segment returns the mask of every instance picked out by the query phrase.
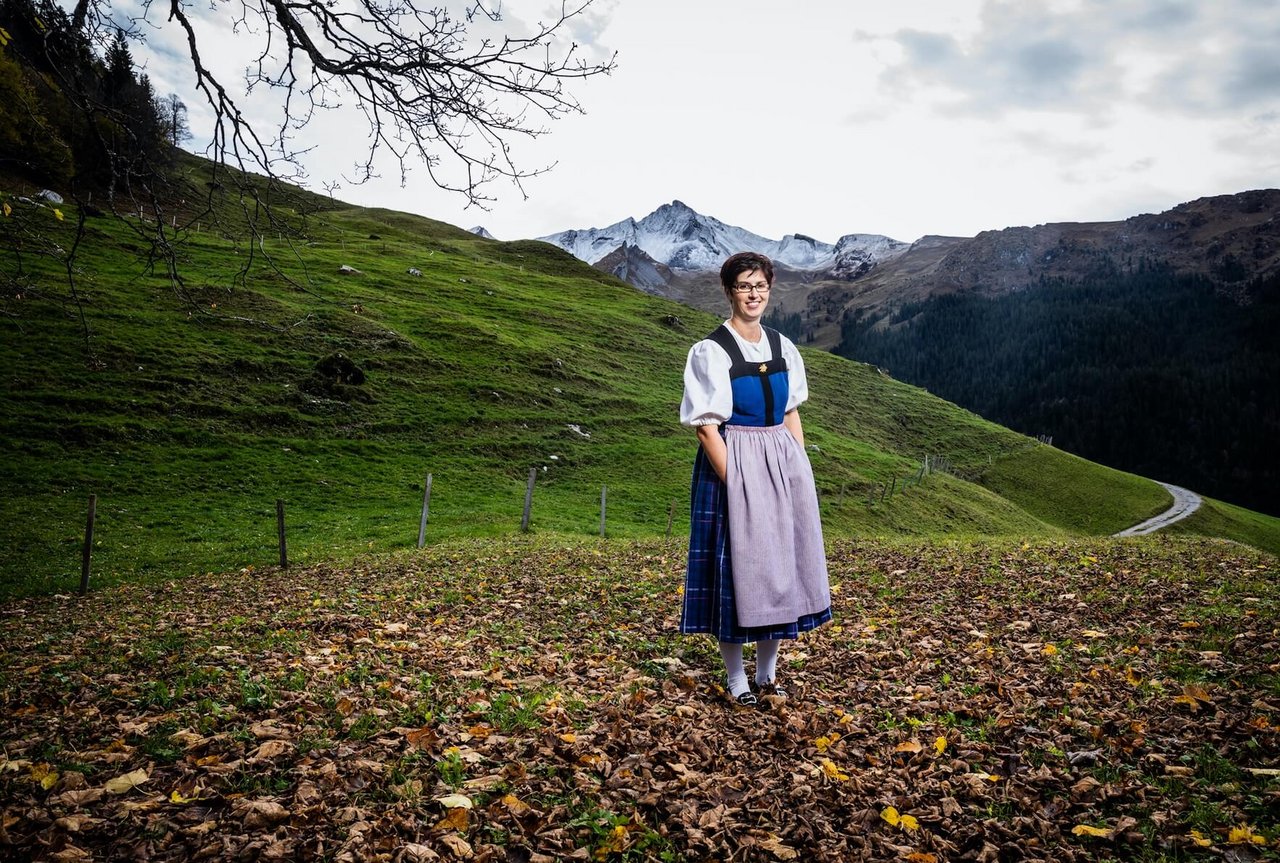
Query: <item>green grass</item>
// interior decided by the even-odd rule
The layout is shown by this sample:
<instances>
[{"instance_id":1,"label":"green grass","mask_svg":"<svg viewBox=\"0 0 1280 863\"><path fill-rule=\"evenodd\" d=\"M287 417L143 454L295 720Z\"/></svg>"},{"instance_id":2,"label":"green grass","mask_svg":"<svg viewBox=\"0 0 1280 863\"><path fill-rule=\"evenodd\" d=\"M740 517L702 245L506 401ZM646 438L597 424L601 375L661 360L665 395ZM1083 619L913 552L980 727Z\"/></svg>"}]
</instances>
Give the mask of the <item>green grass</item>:
<instances>
[{"instance_id":1,"label":"green grass","mask_svg":"<svg viewBox=\"0 0 1280 863\"><path fill-rule=\"evenodd\" d=\"M1149 480L1105 467L1048 446L1036 446L998 458L981 473L982 485L1045 521L1072 533L1094 535L1115 533L1165 511L1173 502L1172 497L1164 488Z\"/></svg>"},{"instance_id":2,"label":"green grass","mask_svg":"<svg viewBox=\"0 0 1280 863\"><path fill-rule=\"evenodd\" d=\"M254 245L243 231L253 213L225 194L208 214L192 211L178 250L182 282L142 266L135 223L91 218L75 261L75 298L57 248L71 249L77 212L64 205L65 222L9 196L15 215L0 220L0 246L13 275L0 286L0 355L5 377L0 403L0 440L10 455L0 463L0 596L68 590L78 581L87 499L97 495L94 583L174 577L276 561L275 500L285 501L290 560L302 562L412 546L416 539L425 476L433 475L428 541L517 531L529 468L538 470L531 527L536 533L584 536L598 531L601 487L608 486L608 532L621 538L661 535L674 502L673 534L684 534L694 437L676 423L687 347L715 327L716 317L643 294L544 243L485 241L455 227L408 214L359 208L284 189L285 221ZM1113 532L1161 509L1160 487L1045 448L863 364L806 350L813 399L801 410L829 536L1023 536ZM336 352L349 357L367 376L359 386L328 378L316 366ZM925 454L950 458L957 471L902 488ZM1251 541L1273 549L1280 531L1264 526ZM185 161L189 187L201 188L198 162ZM884 502L871 492L892 481L900 485ZM362 274L338 275L343 263Z\"/></svg>"},{"instance_id":3,"label":"green grass","mask_svg":"<svg viewBox=\"0 0 1280 863\"><path fill-rule=\"evenodd\" d=\"M1189 534L1230 539L1280 555L1280 519L1212 499L1204 498L1201 508L1186 519L1170 526L1168 532Z\"/></svg>"}]
</instances>

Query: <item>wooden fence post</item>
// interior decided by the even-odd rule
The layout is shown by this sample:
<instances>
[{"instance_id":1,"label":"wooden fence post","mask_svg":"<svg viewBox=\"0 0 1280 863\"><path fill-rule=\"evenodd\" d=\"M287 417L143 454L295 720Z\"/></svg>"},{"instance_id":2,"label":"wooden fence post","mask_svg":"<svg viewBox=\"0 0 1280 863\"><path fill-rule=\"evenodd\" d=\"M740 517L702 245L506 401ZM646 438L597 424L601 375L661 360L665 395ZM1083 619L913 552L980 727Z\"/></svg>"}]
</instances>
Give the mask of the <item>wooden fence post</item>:
<instances>
[{"instance_id":1,"label":"wooden fence post","mask_svg":"<svg viewBox=\"0 0 1280 863\"><path fill-rule=\"evenodd\" d=\"M676 502L673 498L670 503L666 529L666 535L669 539L671 535L674 513Z\"/></svg>"},{"instance_id":2,"label":"wooden fence post","mask_svg":"<svg viewBox=\"0 0 1280 863\"><path fill-rule=\"evenodd\" d=\"M891 479L892 483L889 493L891 497L896 491L896 473Z\"/></svg>"},{"instance_id":3,"label":"wooden fence post","mask_svg":"<svg viewBox=\"0 0 1280 863\"><path fill-rule=\"evenodd\" d=\"M530 468L528 478L521 527L521 532L527 532L529 526L533 493L537 470L536 468Z\"/></svg>"},{"instance_id":4,"label":"wooden fence post","mask_svg":"<svg viewBox=\"0 0 1280 863\"><path fill-rule=\"evenodd\" d=\"M87 594L89 582L93 541L96 516L96 494L91 494L89 498L82 558L81 576L79 592L81 596Z\"/></svg>"},{"instance_id":5,"label":"wooden fence post","mask_svg":"<svg viewBox=\"0 0 1280 863\"><path fill-rule=\"evenodd\" d=\"M426 477L425 486L417 544L417 548L422 548L425 543L425 532L428 519L430 498L432 485L433 475L429 472Z\"/></svg>"},{"instance_id":6,"label":"wooden fence post","mask_svg":"<svg viewBox=\"0 0 1280 863\"><path fill-rule=\"evenodd\" d=\"M599 532L601 537L606 536L606 511L607 489L607 485L602 485L600 504L600 521Z\"/></svg>"},{"instance_id":7,"label":"wooden fence post","mask_svg":"<svg viewBox=\"0 0 1280 863\"><path fill-rule=\"evenodd\" d=\"M281 499L276 499L276 505L280 567L287 568L288 564L285 525L285 518L284 501Z\"/></svg>"}]
</instances>

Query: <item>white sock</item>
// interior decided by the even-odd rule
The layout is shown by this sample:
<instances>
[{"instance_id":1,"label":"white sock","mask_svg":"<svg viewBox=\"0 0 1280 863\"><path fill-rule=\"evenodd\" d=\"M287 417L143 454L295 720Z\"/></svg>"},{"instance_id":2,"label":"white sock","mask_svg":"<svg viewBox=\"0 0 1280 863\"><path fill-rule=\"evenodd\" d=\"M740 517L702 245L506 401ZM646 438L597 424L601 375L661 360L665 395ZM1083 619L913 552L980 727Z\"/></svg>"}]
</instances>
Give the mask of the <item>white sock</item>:
<instances>
[{"instance_id":1,"label":"white sock","mask_svg":"<svg viewBox=\"0 0 1280 863\"><path fill-rule=\"evenodd\" d=\"M757 685L763 685L775 682L776 676L776 666L781 640L761 640L756 643L756 657L755 678Z\"/></svg>"},{"instance_id":2,"label":"white sock","mask_svg":"<svg viewBox=\"0 0 1280 863\"><path fill-rule=\"evenodd\" d=\"M719 642L720 651L726 668L729 691L734 698L750 690L744 667L743 656L743 645L724 642Z\"/></svg>"}]
</instances>

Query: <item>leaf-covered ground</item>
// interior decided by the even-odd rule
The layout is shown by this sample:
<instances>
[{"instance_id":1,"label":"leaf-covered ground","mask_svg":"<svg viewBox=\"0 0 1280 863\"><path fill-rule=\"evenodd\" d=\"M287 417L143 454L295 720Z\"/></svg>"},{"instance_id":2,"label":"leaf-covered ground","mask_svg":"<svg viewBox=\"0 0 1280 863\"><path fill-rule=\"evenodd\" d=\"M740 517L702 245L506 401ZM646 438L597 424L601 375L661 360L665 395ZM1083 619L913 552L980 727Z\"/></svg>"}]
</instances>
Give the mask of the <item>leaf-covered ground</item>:
<instances>
[{"instance_id":1,"label":"leaf-covered ground","mask_svg":"<svg viewBox=\"0 0 1280 863\"><path fill-rule=\"evenodd\" d=\"M14 602L0 608L0 856L16 860L753 860L1280 859L1280 628L1276 560L1226 543L1153 539L1021 545L834 544L831 556L836 622L784 649L780 668L795 697L761 712L731 706L720 688L719 658L710 639L676 635L684 548L677 543L557 542L521 538L464 543L339 567L233 573L151 587Z\"/></svg>"}]
</instances>

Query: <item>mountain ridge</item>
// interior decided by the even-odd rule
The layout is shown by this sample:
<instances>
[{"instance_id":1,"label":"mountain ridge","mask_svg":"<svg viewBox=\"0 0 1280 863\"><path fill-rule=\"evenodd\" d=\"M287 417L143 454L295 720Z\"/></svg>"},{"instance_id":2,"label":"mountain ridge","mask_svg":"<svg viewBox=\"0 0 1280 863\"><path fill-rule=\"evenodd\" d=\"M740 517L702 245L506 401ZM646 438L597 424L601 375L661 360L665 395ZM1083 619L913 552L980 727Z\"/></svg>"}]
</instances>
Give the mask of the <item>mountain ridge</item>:
<instances>
[{"instance_id":1,"label":"mountain ridge","mask_svg":"<svg viewBox=\"0 0 1280 863\"><path fill-rule=\"evenodd\" d=\"M985 230L970 238L927 234L908 244L880 234L850 233L830 245L798 231L775 241L702 214L677 199L639 220L629 217L604 228L572 229L541 237L593 266L608 257L607 270L644 291L682 301L708 311L718 311L722 303L715 274L722 259L739 250L756 250L772 257L780 272L772 312L799 316L805 342L828 350L838 342L841 322L851 314L874 312L941 293L974 291L991 296L1024 289L1044 278L1081 278L1105 258L1121 266L1170 265L1177 274L1204 274L1227 290L1240 294L1250 280L1280 270L1280 189L1261 189L1194 199L1158 213L1142 213L1119 220L1092 222L1058 222ZM653 265L640 266L635 251L626 252L634 264L619 270L619 249L634 248L668 269L665 274Z\"/></svg>"}]
</instances>

